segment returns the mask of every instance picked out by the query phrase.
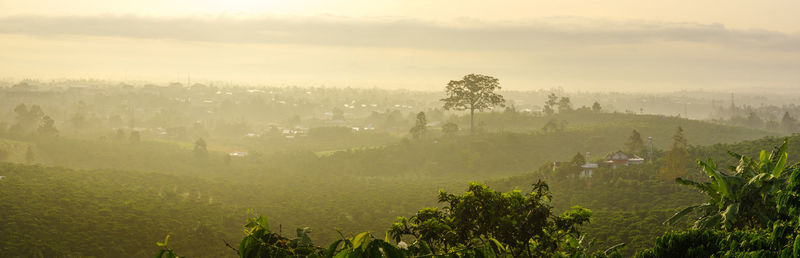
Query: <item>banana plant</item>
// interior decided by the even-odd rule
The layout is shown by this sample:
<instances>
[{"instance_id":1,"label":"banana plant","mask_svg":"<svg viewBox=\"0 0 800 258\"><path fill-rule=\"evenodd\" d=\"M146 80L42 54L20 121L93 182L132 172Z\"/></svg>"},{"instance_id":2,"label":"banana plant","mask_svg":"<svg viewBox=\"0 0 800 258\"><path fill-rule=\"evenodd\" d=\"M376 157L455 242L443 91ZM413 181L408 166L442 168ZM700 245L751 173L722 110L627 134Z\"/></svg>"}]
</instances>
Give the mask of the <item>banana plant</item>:
<instances>
[{"instance_id":1,"label":"banana plant","mask_svg":"<svg viewBox=\"0 0 800 258\"><path fill-rule=\"evenodd\" d=\"M698 212L701 216L695 220L693 227L701 229L708 228L715 228L727 230L733 230L747 227L760 228L767 228L772 221L776 220L778 215L776 205L778 190L783 189L792 170L797 169L797 165L787 166L788 153L787 155L788 137L782 145L776 148L769 154L762 150L757 160L731 152L728 153L738 159L738 165L730 167L730 174L719 170L713 160L703 161L698 161L698 165L709 177L708 182L697 182L680 178L675 179L677 183L693 187L709 196L708 202L688 207L681 210L668 219L665 224L672 225L681 218L693 212Z\"/></svg>"}]
</instances>

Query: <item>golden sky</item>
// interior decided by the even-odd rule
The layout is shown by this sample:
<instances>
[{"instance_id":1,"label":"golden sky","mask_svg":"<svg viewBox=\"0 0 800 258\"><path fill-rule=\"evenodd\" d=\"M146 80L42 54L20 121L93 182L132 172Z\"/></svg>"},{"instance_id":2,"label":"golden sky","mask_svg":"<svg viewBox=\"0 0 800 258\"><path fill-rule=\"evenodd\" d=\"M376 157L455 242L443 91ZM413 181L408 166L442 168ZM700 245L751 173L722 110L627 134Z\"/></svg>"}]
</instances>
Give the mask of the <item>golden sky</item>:
<instances>
[{"instance_id":1,"label":"golden sky","mask_svg":"<svg viewBox=\"0 0 800 258\"><path fill-rule=\"evenodd\" d=\"M753 87L800 88L800 9L800 1L703 1L627 1L471 1L404 0L400 1L363 0L359 1L158 1L150 0L128 1L5 1L0 2L0 78L92 78L118 80L146 80L160 83L184 79L189 73L195 82L229 82L256 85L278 85L399 88L439 90L451 79L456 79L468 73L483 73L498 77L505 88L520 90L559 87L571 90L618 90L659 91L701 88L722 90Z\"/></svg>"}]
</instances>

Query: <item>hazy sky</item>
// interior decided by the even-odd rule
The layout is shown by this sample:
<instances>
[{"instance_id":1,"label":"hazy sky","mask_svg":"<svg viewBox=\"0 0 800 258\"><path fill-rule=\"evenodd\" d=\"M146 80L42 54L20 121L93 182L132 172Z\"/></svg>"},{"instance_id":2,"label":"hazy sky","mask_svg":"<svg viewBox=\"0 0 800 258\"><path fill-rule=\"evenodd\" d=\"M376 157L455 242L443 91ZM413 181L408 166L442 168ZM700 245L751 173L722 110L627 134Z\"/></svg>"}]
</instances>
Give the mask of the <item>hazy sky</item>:
<instances>
[{"instance_id":1,"label":"hazy sky","mask_svg":"<svg viewBox=\"0 0 800 258\"><path fill-rule=\"evenodd\" d=\"M560 87L570 90L616 90L661 91L683 89L775 88L800 89L800 14L800 1L725 1L683 0L661 1L532 1L411 0L399 1L362 0L358 1L160 1L150 0L128 1L10 1L0 0L0 78L90 78L163 82L185 80L189 73L195 82L228 81L238 83L272 85L380 87L437 90L443 88L447 81L471 72L497 76L505 88L518 90Z\"/></svg>"}]
</instances>

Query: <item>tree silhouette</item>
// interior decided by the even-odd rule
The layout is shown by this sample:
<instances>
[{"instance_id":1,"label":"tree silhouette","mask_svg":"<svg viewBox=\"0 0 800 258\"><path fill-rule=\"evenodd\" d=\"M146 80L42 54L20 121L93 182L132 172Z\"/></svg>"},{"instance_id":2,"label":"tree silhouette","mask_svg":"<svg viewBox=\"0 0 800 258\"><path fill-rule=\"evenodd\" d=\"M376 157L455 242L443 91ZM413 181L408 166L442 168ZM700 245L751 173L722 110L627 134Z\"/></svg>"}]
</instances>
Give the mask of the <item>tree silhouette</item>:
<instances>
[{"instance_id":1,"label":"tree silhouette","mask_svg":"<svg viewBox=\"0 0 800 258\"><path fill-rule=\"evenodd\" d=\"M788 112L785 112L781 120L781 126L786 132L791 133L795 131L797 124L797 120L793 117Z\"/></svg>"},{"instance_id":2,"label":"tree silhouette","mask_svg":"<svg viewBox=\"0 0 800 258\"><path fill-rule=\"evenodd\" d=\"M42 120L42 122L40 126L37 130L38 134L49 136L53 136L58 135L58 131L55 127L54 124L54 120L48 116L44 116L41 120Z\"/></svg>"},{"instance_id":3,"label":"tree silhouette","mask_svg":"<svg viewBox=\"0 0 800 258\"><path fill-rule=\"evenodd\" d=\"M676 134L672 137L674 141L670 150L666 154L664 167L660 168L659 175L662 179L669 180L679 177L683 177L687 174L687 169L686 167L690 159L687 149L687 141L684 136L682 127L678 127Z\"/></svg>"},{"instance_id":4,"label":"tree silhouette","mask_svg":"<svg viewBox=\"0 0 800 258\"><path fill-rule=\"evenodd\" d=\"M602 108L599 102L595 101L592 106L592 111L597 112L603 111L602 110Z\"/></svg>"},{"instance_id":5,"label":"tree silhouette","mask_svg":"<svg viewBox=\"0 0 800 258\"><path fill-rule=\"evenodd\" d=\"M452 137L456 135L459 129L457 124L450 122L448 122L442 126L442 133L447 137Z\"/></svg>"},{"instance_id":6,"label":"tree silhouette","mask_svg":"<svg viewBox=\"0 0 800 258\"><path fill-rule=\"evenodd\" d=\"M558 102L557 104L559 113L563 113L565 112L572 111L572 105L569 97L561 97Z\"/></svg>"},{"instance_id":7,"label":"tree silhouette","mask_svg":"<svg viewBox=\"0 0 800 258\"><path fill-rule=\"evenodd\" d=\"M645 147L644 143L639 132L638 131L634 129L625 144L628 152L631 154L635 154L638 155L642 153L644 151Z\"/></svg>"},{"instance_id":8,"label":"tree silhouette","mask_svg":"<svg viewBox=\"0 0 800 258\"><path fill-rule=\"evenodd\" d=\"M194 149L194 154L196 158L201 159L206 159L208 155L207 145L205 141L201 138L197 138L199 139L195 142Z\"/></svg>"},{"instance_id":9,"label":"tree silhouette","mask_svg":"<svg viewBox=\"0 0 800 258\"><path fill-rule=\"evenodd\" d=\"M543 110L544 114L551 115L555 113L555 107L558 103L558 96L554 93L550 93L547 97Z\"/></svg>"},{"instance_id":10,"label":"tree silhouette","mask_svg":"<svg viewBox=\"0 0 800 258\"><path fill-rule=\"evenodd\" d=\"M426 132L427 126L427 121L426 116L424 112L419 112L416 116L416 124L410 129L410 133L414 139L420 140L424 138Z\"/></svg>"},{"instance_id":11,"label":"tree silhouette","mask_svg":"<svg viewBox=\"0 0 800 258\"><path fill-rule=\"evenodd\" d=\"M496 106L503 106L505 101L502 95L495 93L495 91L501 89L498 79L490 76L475 74L470 74L463 77L462 80L454 81L451 80L446 87L447 98L441 99L444 103L444 108L448 110L452 109L459 110L470 110L470 132L474 133L474 114L475 110L481 111Z\"/></svg>"}]
</instances>

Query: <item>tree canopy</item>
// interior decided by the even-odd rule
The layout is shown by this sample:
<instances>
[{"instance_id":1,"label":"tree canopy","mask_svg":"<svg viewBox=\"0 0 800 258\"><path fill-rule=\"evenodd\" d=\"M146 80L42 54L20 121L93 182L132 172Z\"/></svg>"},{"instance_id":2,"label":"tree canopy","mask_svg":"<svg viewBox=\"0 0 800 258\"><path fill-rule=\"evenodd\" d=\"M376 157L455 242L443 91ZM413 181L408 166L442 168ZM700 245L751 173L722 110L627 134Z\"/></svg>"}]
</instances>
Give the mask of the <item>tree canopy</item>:
<instances>
[{"instance_id":1,"label":"tree canopy","mask_svg":"<svg viewBox=\"0 0 800 258\"><path fill-rule=\"evenodd\" d=\"M470 131L474 133L474 111L482 111L497 106L504 106L505 100L502 95L495 93L495 91L500 90L499 80L491 76L476 74L468 74L460 80L452 80L447 84L445 92L447 97L440 100L444 102L444 108L448 110L452 109L457 110L470 110Z\"/></svg>"}]
</instances>

